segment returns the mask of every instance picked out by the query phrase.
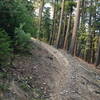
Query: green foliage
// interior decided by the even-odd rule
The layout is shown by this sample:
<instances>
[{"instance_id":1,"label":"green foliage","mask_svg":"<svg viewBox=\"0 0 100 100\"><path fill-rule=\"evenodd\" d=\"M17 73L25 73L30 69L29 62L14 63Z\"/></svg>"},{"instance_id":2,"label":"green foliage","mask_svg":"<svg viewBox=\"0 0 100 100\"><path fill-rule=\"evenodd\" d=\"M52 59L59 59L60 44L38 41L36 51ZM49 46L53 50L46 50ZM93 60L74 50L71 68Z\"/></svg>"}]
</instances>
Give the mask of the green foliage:
<instances>
[{"instance_id":1,"label":"green foliage","mask_svg":"<svg viewBox=\"0 0 100 100\"><path fill-rule=\"evenodd\" d=\"M18 81L19 85L23 90L29 92L30 90L31 92L33 88L29 86L31 85L27 84L31 81L31 78L30 77L27 77L23 78L19 80Z\"/></svg>"},{"instance_id":2,"label":"green foliage","mask_svg":"<svg viewBox=\"0 0 100 100\"><path fill-rule=\"evenodd\" d=\"M88 7L87 8L86 10L93 15L95 15L96 11L96 6L93 5Z\"/></svg>"},{"instance_id":3,"label":"green foliage","mask_svg":"<svg viewBox=\"0 0 100 100\"><path fill-rule=\"evenodd\" d=\"M56 6L56 7L59 12L61 9L61 4L59 3L54 5Z\"/></svg>"},{"instance_id":4,"label":"green foliage","mask_svg":"<svg viewBox=\"0 0 100 100\"><path fill-rule=\"evenodd\" d=\"M33 27L34 29L32 35L31 33L32 37L37 38L38 30L38 19L35 15L33 22L35 23L33 23Z\"/></svg>"},{"instance_id":5,"label":"green foliage","mask_svg":"<svg viewBox=\"0 0 100 100\"><path fill-rule=\"evenodd\" d=\"M30 40L31 34L35 33L36 31L35 25L33 24L34 20L33 21L34 14L34 10L32 2L32 0L31 1L25 0L0 0L0 19L3 19L1 20L0 21L0 28L2 28L3 30L0 29L0 67L2 66L6 66L4 65L9 64L10 58L12 55L12 48L15 54L16 50L18 52L16 53L21 52L26 52L26 51L28 52L31 46L30 45ZM23 26L20 26L21 25ZM3 31L4 30L6 31Z\"/></svg>"},{"instance_id":6,"label":"green foliage","mask_svg":"<svg viewBox=\"0 0 100 100\"><path fill-rule=\"evenodd\" d=\"M16 28L15 33L16 34L15 39L15 46L18 53L18 51L21 52L27 52L31 49L31 45L30 41L31 37L31 34L27 33L24 33L26 32L22 29L23 27L22 23L19 28Z\"/></svg>"},{"instance_id":7,"label":"green foliage","mask_svg":"<svg viewBox=\"0 0 100 100\"><path fill-rule=\"evenodd\" d=\"M89 33L85 31L87 30L86 29L85 25L82 24L78 32L78 38L80 45L80 46L82 53L85 52L86 49L88 49L88 46L86 45L88 38Z\"/></svg>"},{"instance_id":8,"label":"green foliage","mask_svg":"<svg viewBox=\"0 0 100 100\"><path fill-rule=\"evenodd\" d=\"M47 41L49 41L51 30L51 25L50 12L50 8L48 7L44 9L46 10L42 13L45 14L43 16L42 25L42 29L43 39Z\"/></svg>"},{"instance_id":9,"label":"green foliage","mask_svg":"<svg viewBox=\"0 0 100 100\"><path fill-rule=\"evenodd\" d=\"M30 89L29 85L26 83L24 82L20 84L20 87L25 91L29 91Z\"/></svg>"},{"instance_id":10,"label":"green foliage","mask_svg":"<svg viewBox=\"0 0 100 100\"><path fill-rule=\"evenodd\" d=\"M7 78L7 73L5 72L0 72L0 79L2 78L4 78L2 79Z\"/></svg>"},{"instance_id":11,"label":"green foliage","mask_svg":"<svg viewBox=\"0 0 100 100\"><path fill-rule=\"evenodd\" d=\"M81 52L83 53L90 49L90 45L89 40L90 42L89 37L90 37L88 31L87 33L86 28L84 24L81 24L81 26L78 32L78 39L80 44ZM92 41L91 39L93 48L92 49L96 50L97 48L97 46L98 36L93 37L92 35Z\"/></svg>"},{"instance_id":12,"label":"green foliage","mask_svg":"<svg viewBox=\"0 0 100 100\"><path fill-rule=\"evenodd\" d=\"M7 35L7 34L4 30L0 29L0 67L3 65L7 65L9 62L10 58L12 54L11 51L12 53L12 48L10 46L11 42L8 36Z\"/></svg>"},{"instance_id":13,"label":"green foliage","mask_svg":"<svg viewBox=\"0 0 100 100\"><path fill-rule=\"evenodd\" d=\"M76 7L76 2L72 1L66 1L65 4L65 9L67 12L68 13L72 13L74 9L75 5Z\"/></svg>"},{"instance_id":14,"label":"green foliage","mask_svg":"<svg viewBox=\"0 0 100 100\"><path fill-rule=\"evenodd\" d=\"M0 83L0 91L6 92L9 91L9 85L8 84Z\"/></svg>"},{"instance_id":15,"label":"green foliage","mask_svg":"<svg viewBox=\"0 0 100 100\"><path fill-rule=\"evenodd\" d=\"M33 17L31 12L33 12L28 10L31 9L29 5L29 3L27 3L27 0L1 0L0 3L0 19L3 19L1 20L0 21L0 27L4 28L9 35L10 36L13 38L14 36L14 32L16 27L20 27L18 26L22 23L25 23L24 28L23 28L25 32L27 32L32 33L33 31Z\"/></svg>"}]
</instances>

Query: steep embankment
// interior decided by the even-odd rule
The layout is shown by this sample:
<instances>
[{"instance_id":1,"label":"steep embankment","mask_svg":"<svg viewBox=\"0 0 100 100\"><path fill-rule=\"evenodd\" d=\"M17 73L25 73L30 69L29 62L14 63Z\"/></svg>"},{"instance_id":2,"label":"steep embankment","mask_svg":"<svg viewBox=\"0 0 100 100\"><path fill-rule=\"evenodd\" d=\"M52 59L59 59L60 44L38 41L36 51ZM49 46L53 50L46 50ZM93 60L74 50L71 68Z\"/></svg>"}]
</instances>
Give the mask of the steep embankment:
<instances>
[{"instance_id":1,"label":"steep embankment","mask_svg":"<svg viewBox=\"0 0 100 100\"><path fill-rule=\"evenodd\" d=\"M52 95L51 94L52 100L99 100L100 98L100 71L99 71L94 68L90 67L91 66L85 63L80 60L76 59L76 57L73 57L62 50L59 51L51 46L48 45L42 42L40 42L36 40L34 40L37 44L42 46L44 48L55 57L56 57L57 61L58 61L59 65L57 68L59 73L57 74L59 74L57 78L55 76L53 77L57 80L56 81L54 92L55 91Z\"/></svg>"},{"instance_id":2,"label":"steep embankment","mask_svg":"<svg viewBox=\"0 0 100 100\"><path fill-rule=\"evenodd\" d=\"M0 82L0 87L2 84L2 88L0 88L0 100L99 100L100 98L100 74L94 69L88 67L87 65L80 61L74 58L67 54L63 51L59 51L51 46L37 40L33 39L32 41L33 45L33 48L31 52L31 55L17 55L16 54L15 59L13 62L13 67L9 68L8 70L8 74L6 75L1 75Z\"/></svg>"},{"instance_id":3,"label":"steep embankment","mask_svg":"<svg viewBox=\"0 0 100 100\"><path fill-rule=\"evenodd\" d=\"M46 100L50 97L50 93L51 93L55 92L53 90L55 87L55 81L56 83L55 76L57 79L57 75L59 72L60 71L56 68L60 65L59 64L55 57L42 47L39 45L33 42L33 48L31 52L31 55L24 55L26 54L20 55L16 55L14 61L13 60L13 65L10 69L9 67L4 73L0 72L0 100ZM7 70L7 74L6 72Z\"/></svg>"}]
</instances>

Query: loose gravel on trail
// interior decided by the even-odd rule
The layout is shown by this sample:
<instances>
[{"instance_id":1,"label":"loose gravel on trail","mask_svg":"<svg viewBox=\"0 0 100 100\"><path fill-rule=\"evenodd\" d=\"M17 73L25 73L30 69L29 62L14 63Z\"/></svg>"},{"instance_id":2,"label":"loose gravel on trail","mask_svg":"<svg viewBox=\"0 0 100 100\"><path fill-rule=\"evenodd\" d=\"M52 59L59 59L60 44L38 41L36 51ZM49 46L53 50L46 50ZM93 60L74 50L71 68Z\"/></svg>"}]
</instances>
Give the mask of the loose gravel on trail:
<instances>
[{"instance_id":1,"label":"loose gravel on trail","mask_svg":"<svg viewBox=\"0 0 100 100\"><path fill-rule=\"evenodd\" d=\"M59 72L56 78L56 75L54 76L55 80L55 87L53 91L54 91L50 96L50 100L100 100L100 71L98 71L94 68L89 67L88 65L72 56L66 53L65 51L61 50L60 51L51 46L48 45L42 42L37 41L39 40L33 40L39 45L40 45L55 57L56 57L56 58L59 63L60 67L58 68L58 72Z\"/></svg>"}]
</instances>

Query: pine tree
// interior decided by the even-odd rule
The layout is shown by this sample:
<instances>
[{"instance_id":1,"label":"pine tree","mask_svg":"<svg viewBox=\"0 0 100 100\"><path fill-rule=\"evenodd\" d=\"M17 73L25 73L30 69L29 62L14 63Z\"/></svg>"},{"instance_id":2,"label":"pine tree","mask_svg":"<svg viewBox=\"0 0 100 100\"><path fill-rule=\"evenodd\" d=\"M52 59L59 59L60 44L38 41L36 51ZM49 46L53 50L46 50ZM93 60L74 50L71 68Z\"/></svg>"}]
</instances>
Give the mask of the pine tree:
<instances>
[{"instance_id":1,"label":"pine tree","mask_svg":"<svg viewBox=\"0 0 100 100\"><path fill-rule=\"evenodd\" d=\"M10 57L12 56L12 52L11 43L10 39L6 32L2 29L0 29L0 69L5 66L9 64L10 62Z\"/></svg>"},{"instance_id":2,"label":"pine tree","mask_svg":"<svg viewBox=\"0 0 100 100\"><path fill-rule=\"evenodd\" d=\"M58 31L56 44L57 48L59 47L59 43L61 31L62 26L61 28L62 24L62 20L64 11L64 6L65 0L62 0L61 8L61 12L60 17L59 26Z\"/></svg>"},{"instance_id":3,"label":"pine tree","mask_svg":"<svg viewBox=\"0 0 100 100\"><path fill-rule=\"evenodd\" d=\"M72 38L69 51L73 56L74 54L75 46L76 40L76 36L79 23L80 15L79 17L80 13L80 8L81 0L78 0L77 5L77 10L75 20L73 29Z\"/></svg>"}]
</instances>

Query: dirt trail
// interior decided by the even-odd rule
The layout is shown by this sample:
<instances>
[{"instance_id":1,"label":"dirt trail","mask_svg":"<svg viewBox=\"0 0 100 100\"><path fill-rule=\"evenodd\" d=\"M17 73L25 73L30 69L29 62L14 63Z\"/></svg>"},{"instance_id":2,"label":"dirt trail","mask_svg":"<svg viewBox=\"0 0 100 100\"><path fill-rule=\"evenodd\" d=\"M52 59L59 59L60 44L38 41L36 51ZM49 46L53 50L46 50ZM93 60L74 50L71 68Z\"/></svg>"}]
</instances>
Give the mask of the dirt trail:
<instances>
[{"instance_id":1,"label":"dirt trail","mask_svg":"<svg viewBox=\"0 0 100 100\"><path fill-rule=\"evenodd\" d=\"M2 81L4 83L5 83L9 82L10 87L8 90L10 91L1 92L0 90L0 100L100 100L100 71L96 70L95 68L91 68L89 65L84 62L83 62L80 60L76 59L76 57L73 57L62 50L58 50L55 48L45 43L38 40L33 39L32 42L33 45L32 46L33 49L30 51L31 55L23 56L25 55L16 55L14 60L13 63L13 67L9 68L9 73L8 78L2 79L0 79L0 85Z\"/></svg>"},{"instance_id":2,"label":"dirt trail","mask_svg":"<svg viewBox=\"0 0 100 100\"><path fill-rule=\"evenodd\" d=\"M37 40L34 40L35 43L42 46L45 49L55 57L56 57L56 58L59 63L60 67L58 65L59 73L56 78L56 76L54 76L55 80L55 85L56 85L53 91L54 91L54 92L50 94L51 98L50 100L100 100L100 72L95 70L96 69L91 68L87 65L83 63L84 62L78 60L73 57L72 57L64 52L65 51L59 51L53 47L48 45L49 44L46 44Z\"/></svg>"}]
</instances>

